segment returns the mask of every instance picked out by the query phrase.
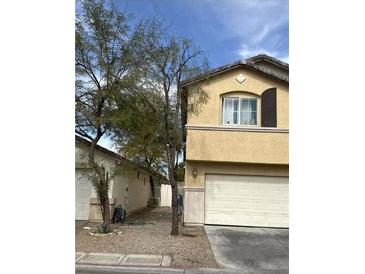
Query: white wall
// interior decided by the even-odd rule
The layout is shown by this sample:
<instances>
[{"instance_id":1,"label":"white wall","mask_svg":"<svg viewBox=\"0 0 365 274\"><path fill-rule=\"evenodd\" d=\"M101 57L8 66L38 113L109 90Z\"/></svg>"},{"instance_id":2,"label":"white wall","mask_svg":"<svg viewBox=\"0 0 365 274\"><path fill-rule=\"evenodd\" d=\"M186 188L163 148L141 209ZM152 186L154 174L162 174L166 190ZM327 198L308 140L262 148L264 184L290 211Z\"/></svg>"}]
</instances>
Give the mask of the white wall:
<instances>
[{"instance_id":1,"label":"white wall","mask_svg":"<svg viewBox=\"0 0 365 274\"><path fill-rule=\"evenodd\" d=\"M116 202L116 207L119 205L121 205L123 209L126 209L126 205L128 197L127 198L127 193L126 189L128 186L128 182L125 177L121 175L114 178L113 177L113 182L112 197L118 200Z\"/></svg>"},{"instance_id":2,"label":"white wall","mask_svg":"<svg viewBox=\"0 0 365 274\"><path fill-rule=\"evenodd\" d=\"M134 166L127 164L120 165L121 174L111 178L109 190L109 199L116 199L115 207L121 204L123 208L127 210L127 214L142 208L147 207L148 202L152 195L151 192L150 180L149 178L150 174L144 171L140 170ZM87 145L76 142L75 157L76 167L79 167L88 163L88 147ZM110 155L96 150L95 155L95 159L99 164L103 164L111 176L115 163L115 159ZM92 187L90 198L97 198L97 196L94 187ZM82 168L77 168L78 170L82 170L84 175L86 176L90 169Z\"/></svg>"},{"instance_id":3,"label":"white wall","mask_svg":"<svg viewBox=\"0 0 365 274\"><path fill-rule=\"evenodd\" d=\"M185 187L184 190L184 224L187 225L203 225L204 223L204 215L205 209L204 205L205 189L200 187Z\"/></svg>"},{"instance_id":4,"label":"white wall","mask_svg":"<svg viewBox=\"0 0 365 274\"><path fill-rule=\"evenodd\" d=\"M127 209L127 214L142 208L147 207L149 199L152 197L150 181L148 173L139 170L139 176L137 171L132 167L125 176L128 183L128 191L127 196L128 194Z\"/></svg>"},{"instance_id":5,"label":"white wall","mask_svg":"<svg viewBox=\"0 0 365 274\"><path fill-rule=\"evenodd\" d=\"M80 164L87 164L88 162L88 147L87 145L76 142L75 153L75 161L76 165ZM102 164L111 175L112 166L113 167L114 165L114 158L109 155L96 150L95 155L95 160L98 164ZM111 180L109 190L109 198L112 198L113 180ZM97 196L94 187L92 187L91 194L91 198L97 198ZM84 173L86 177L89 172L89 169L83 169L83 175Z\"/></svg>"},{"instance_id":6,"label":"white wall","mask_svg":"<svg viewBox=\"0 0 365 274\"><path fill-rule=\"evenodd\" d=\"M78 220L88 220L89 218L90 202L90 195L92 186L89 182L88 177L83 174L82 170L76 168L75 173L75 199L76 197L75 204L75 219Z\"/></svg>"},{"instance_id":7,"label":"white wall","mask_svg":"<svg viewBox=\"0 0 365 274\"><path fill-rule=\"evenodd\" d=\"M160 206L164 206L171 207L172 201L172 196L171 185L163 184L161 184L160 191Z\"/></svg>"}]
</instances>

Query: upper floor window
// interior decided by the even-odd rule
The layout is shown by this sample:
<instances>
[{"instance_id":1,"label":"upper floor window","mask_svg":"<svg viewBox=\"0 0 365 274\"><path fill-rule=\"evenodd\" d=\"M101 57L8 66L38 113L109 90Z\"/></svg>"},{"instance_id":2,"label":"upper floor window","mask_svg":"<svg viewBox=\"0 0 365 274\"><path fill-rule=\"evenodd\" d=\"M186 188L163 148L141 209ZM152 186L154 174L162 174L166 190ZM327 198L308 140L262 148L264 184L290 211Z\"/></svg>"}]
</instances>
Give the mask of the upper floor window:
<instances>
[{"instance_id":1,"label":"upper floor window","mask_svg":"<svg viewBox=\"0 0 365 274\"><path fill-rule=\"evenodd\" d=\"M258 125L257 110L257 98L224 97L223 98L223 125Z\"/></svg>"}]
</instances>

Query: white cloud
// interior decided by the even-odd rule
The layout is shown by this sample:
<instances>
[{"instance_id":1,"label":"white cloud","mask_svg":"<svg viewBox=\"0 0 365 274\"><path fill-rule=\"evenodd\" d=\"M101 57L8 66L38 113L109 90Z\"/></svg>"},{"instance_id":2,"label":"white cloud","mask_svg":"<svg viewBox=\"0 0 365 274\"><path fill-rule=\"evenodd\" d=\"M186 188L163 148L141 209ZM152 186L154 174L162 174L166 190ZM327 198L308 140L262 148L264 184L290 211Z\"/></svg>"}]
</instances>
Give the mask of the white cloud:
<instances>
[{"instance_id":1,"label":"white cloud","mask_svg":"<svg viewBox=\"0 0 365 274\"><path fill-rule=\"evenodd\" d=\"M285 19L278 20L275 22L269 22L265 24L261 27L258 27L258 29L255 34L256 35L253 35L250 41L253 44L257 44L261 43L264 39L280 27L287 23L286 19L284 18Z\"/></svg>"},{"instance_id":2,"label":"white cloud","mask_svg":"<svg viewBox=\"0 0 365 274\"><path fill-rule=\"evenodd\" d=\"M283 51L283 38L282 27L288 24L288 0L233 0L231 1L211 1L211 10L213 14L205 15L201 15L217 18L222 28L216 31L217 41L238 40L241 42L237 44L237 53L244 58L252 56L258 53L265 53L277 57L285 58L285 56L280 56L281 53L287 55L287 52L283 53L275 52L278 51Z\"/></svg>"},{"instance_id":3,"label":"white cloud","mask_svg":"<svg viewBox=\"0 0 365 274\"><path fill-rule=\"evenodd\" d=\"M259 0L246 0L244 1L238 1L242 4L249 7L267 7L274 6L278 4L278 2L284 2L281 0L265 0L267 1Z\"/></svg>"},{"instance_id":4,"label":"white cloud","mask_svg":"<svg viewBox=\"0 0 365 274\"><path fill-rule=\"evenodd\" d=\"M261 48L250 47L250 46L244 44L241 47L237 52L238 55L244 59L251 57L255 55L262 54L266 54L275 57L278 55L276 52L272 52L268 50Z\"/></svg>"},{"instance_id":5,"label":"white cloud","mask_svg":"<svg viewBox=\"0 0 365 274\"><path fill-rule=\"evenodd\" d=\"M270 24L266 24L259 33L252 37L252 38L251 42L256 44L261 42L272 30L273 29L271 25Z\"/></svg>"},{"instance_id":6,"label":"white cloud","mask_svg":"<svg viewBox=\"0 0 365 274\"><path fill-rule=\"evenodd\" d=\"M268 50L263 48L259 48L251 47L245 44L243 44L237 52L237 53L242 59L246 59L250 57L252 57L259 54L265 54L274 57L287 63L289 63L289 56L287 55L281 55L279 52L273 51Z\"/></svg>"},{"instance_id":7,"label":"white cloud","mask_svg":"<svg viewBox=\"0 0 365 274\"><path fill-rule=\"evenodd\" d=\"M289 56L284 56L286 57L278 58L279 59L287 63L289 63Z\"/></svg>"}]
</instances>

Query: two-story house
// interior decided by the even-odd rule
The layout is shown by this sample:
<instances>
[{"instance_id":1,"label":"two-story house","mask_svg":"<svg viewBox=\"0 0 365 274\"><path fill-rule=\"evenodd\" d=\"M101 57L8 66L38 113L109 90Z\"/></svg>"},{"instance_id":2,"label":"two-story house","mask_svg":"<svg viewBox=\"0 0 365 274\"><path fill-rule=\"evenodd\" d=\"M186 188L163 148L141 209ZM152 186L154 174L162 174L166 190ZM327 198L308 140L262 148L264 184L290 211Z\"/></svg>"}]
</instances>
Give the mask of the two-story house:
<instances>
[{"instance_id":1,"label":"two-story house","mask_svg":"<svg viewBox=\"0 0 365 274\"><path fill-rule=\"evenodd\" d=\"M186 161L184 195L184 224L189 225L209 224L275 227L288 227L288 198L289 176L288 147L289 129L289 65L268 55L259 55L248 59L220 67L209 72L183 82L182 87L188 91L198 87L204 89L208 96L207 103L203 105L198 113L188 114L186 128Z\"/></svg>"}]
</instances>

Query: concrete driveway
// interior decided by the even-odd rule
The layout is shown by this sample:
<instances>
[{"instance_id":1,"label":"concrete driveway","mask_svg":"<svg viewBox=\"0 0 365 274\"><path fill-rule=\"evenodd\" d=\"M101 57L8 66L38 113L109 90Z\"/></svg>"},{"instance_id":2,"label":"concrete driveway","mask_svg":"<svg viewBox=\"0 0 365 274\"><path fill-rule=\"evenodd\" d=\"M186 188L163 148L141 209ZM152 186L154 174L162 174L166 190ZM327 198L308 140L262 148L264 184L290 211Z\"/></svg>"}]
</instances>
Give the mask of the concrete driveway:
<instances>
[{"instance_id":1,"label":"concrete driveway","mask_svg":"<svg viewBox=\"0 0 365 274\"><path fill-rule=\"evenodd\" d=\"M262 228L244 227L216 226L205 226L205 230L217 263L226 268L239 269L244 273L289 273L289 267L288 262L289 256L288 244L289 240L289 229Z\"/></svg>"}]
</instances>

